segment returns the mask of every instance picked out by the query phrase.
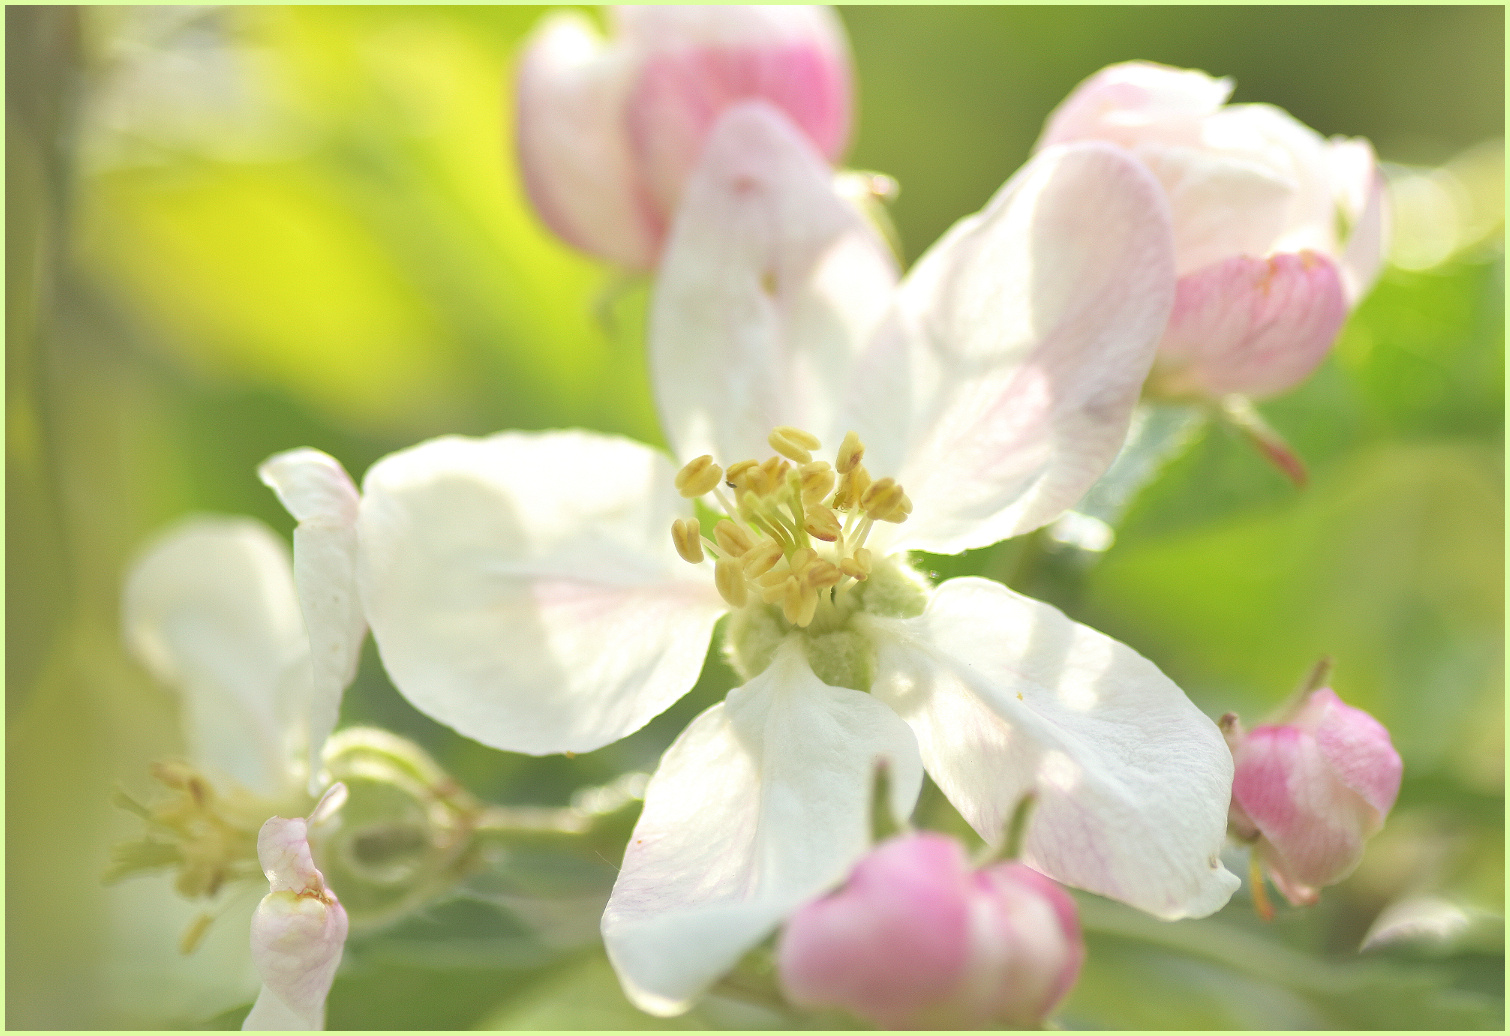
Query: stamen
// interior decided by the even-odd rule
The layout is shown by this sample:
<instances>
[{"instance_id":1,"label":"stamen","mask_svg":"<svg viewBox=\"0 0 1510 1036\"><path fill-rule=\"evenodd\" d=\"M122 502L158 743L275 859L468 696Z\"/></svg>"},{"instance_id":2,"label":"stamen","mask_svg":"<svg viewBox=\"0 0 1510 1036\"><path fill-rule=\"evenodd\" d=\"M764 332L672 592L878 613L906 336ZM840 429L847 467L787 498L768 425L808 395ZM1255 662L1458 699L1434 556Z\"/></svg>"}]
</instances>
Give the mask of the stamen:
<instances>
[{"instance_id":1,"label":"stamen","mask_svg":"<svg viewBox=\"0 0 1510 1036\"><path fill-rule=\"evenodd\" d=\"M837 516L831 509L818 505L812 505L806 511L805 529L809 535L816 539L827 542L834 542L839 539L842 531L840 522Z\"/></svg>"},{"instance_id":2,"label":"stamen","mask_svg":"<svg viewBox=\"0 0 1510 1036\"><path fill-rule=\"evenodd\" d=\"M672 526L672 538L678 554L686 561L693 564L701 563L704 559L699 526L695 520L675 519Z\"/></svg>"},{"instance_id":3,"label":"stamen","mask_svg":"<svg viewBox=\"0 0 1510 1036\"><path fill-rule=\"evenodd\" d=\"M714 463L711 455L704 455L693 460L683 467L675 478L675 485L679 493L685 498L695 498L706 494L717 486L723 473L721 468Z\"/></svg>"},{"instance_id":4,"label":"stamen","mask_svg":"<svg viewBox=\"0 0 1510 1036\"><path fill-rule=\"evenodd\" d=\"M847 475L859 464L863 456L865 448L854 431L848 431L837 453L835 468L842 475Z\"/></svg>"},{"instance_id":5,"label":"stamen","mask_svg":"<svg viewBox=\"0 0 1510 1036\"><path fill-rule=\"evenodd\" d=\"M800 478L800 494L804 505L814 505L821 502L833 490L836 480L835 474L826 462L818 461L802 465L798 470Z\"/></svg>"},{"instance_id":6,"label":"stamen","mask_svg":"<svg viewBox=\"0 0 1510 1036\"><path fill-rule=\"evenodd\" d=\"M759 466L759 462L752 460L744 460L730 466L725 473L726 482L736 491L736 497L753 488L748 485L748 473Z\"/></svg>"},{"instance_id":7,"label":"stamen","mask_svg":"<svg viewBox=\"0 0 1510 1036\"><path fill-rule=\"evenodd\" d=\"M732 558L727 557L719 560L715 566L715 585L723 599L734 609L742 608L746 604L748 597L748 587L739 563Z\"/></svg>"},{"instance_id":8,"label":"stamen","mask_svg":"<svg viewBox=\"0 0 1510 1036\"><path fill-rule=\"evenodd\" d=\"M821 444L820 440L812 434L790 426L782 426L773 430L768 439L769 446L780 454L799 464L806 465L812 461L811 450L817 449Z\"/></svg>"},{"instance_id":9,"label":"stamen","mask_svg":"<svg viewBox=\"0 0 1510 1036\"><path fill-rule=\"evenodd\" d=\"M903 521L906 516L900 509L905 496L901 486L893 479L888 477L879 480L872 484L861 497L860 506L871 520L890 521Z\"/></svg>"},{"instance_id":10,"label":"stamen","mask_svg":"<svg viewBox=\"0 0 1510 1036\"><path fill-rule=\"evenodd\" d=\"M843 573L857 580L863 580L867 578L871 570L872 564L872 554L868 548L860 547L855 549L852 555L842 560L839 566Z\"/></svg>"},{"instance_id":11,"label":"stamen","mask_svg":"<svg viewBox=\"0 0 1510 1036\"><path fill-rule=\"evenodd\" d=\"M753 547L753 540L743 527L728 519L723 519L715 526L714 535L717 542L727 556L737 558L746 554Z\"/></svg>"},{"instance_id":12,"label":"stamen","mask_svg":"<svg viewBox=\"0 0 1510 1036\"><path fill-rule=\"evenodd\" d=\"M768 573L783 557L784 553L780 544L771 540L767 540L754 546L742 559L744 573L747 578L756 579Z\"/></svg>"},{"instance_id":13,"label":"stamen","mask_svg":"<svg viewBox=\"0 0 1510 1036\"><path fill-rule=\"evenodd\" d=\"M842 577L842 573L839 567L828 561L820 559L810 564L802 573L802 581L809 587L820 590L836 585Z\"/></svg>"},{"instance_id":14,"label":"stamen","mask_svg":"<svg viewBox=\"0 0 1510 1036\"><path fill-rule=\"evenodd\" d=\"M790 589L798 584L796 580L788 574L782 581L772 586L763 587L761 591L761 597L764 603L773 604L784 601L787 597Z\"/></svg>"},{"instance_id":15,"label":"stamen","mask_svg":"<svg viewBox=\"0 0 1510 1036\"><path fill-rule=\"evenodd\" d=\"M854 510L859 508L861 499L872 483L870 475L863 465L857 464L841 478L839 490L836 492L834 506L842 510Z\"/></svg>"}]
</instances>

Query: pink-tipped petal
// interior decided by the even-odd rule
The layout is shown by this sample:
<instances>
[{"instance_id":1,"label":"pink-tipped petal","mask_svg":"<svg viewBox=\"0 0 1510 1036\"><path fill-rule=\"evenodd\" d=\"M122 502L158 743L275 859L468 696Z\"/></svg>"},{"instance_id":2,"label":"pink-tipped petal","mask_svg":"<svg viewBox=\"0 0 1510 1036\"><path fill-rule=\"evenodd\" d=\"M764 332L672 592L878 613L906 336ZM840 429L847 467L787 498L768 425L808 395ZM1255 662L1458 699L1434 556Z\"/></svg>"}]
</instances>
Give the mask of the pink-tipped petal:
<instances>
[{"instance_id":1,"label":"pink-tipped petal","mask_svg":"<svg viewBox=\"0 0 1510 1036\"><path fill-rule=\"evenodd\" d=\"M318 791L321 749L337 722L342 695L355 676L367 627L356 588L358 491L339 462L318 450L303 448L274 455L261 465L257 472L299 523L294 533L294 576L311 649L314 689L309 705L309 791Z\"/></svg>"},{"instance_id":2,"label":"pink-tipped petal","mask_svg":"<svg viewBox=\"0 0 1510 1036\"><path fill-rule=\"evenodd\" d=\"M916 510L898 532L897 546L951 554L1024 533L1056 518L1097 480L1120 449L1173 299L1173 253L1167 206L1154 178L1123 150L1098 142L1052 148L1038 155L1003 187L982 212L957 224L907 274L893 318L858 362L846 396L847 421L866 445L866 467L899 479Z\"/></svg>"},{"instance_id":3,"label":"pink-tipped petal","mask_svg":"<svg viewBox=\"0 0 1510 1036\"><path fill-rule=\"evenodd\" d=\"M837 401L850 374L852 361L891 301L897 271L889 250L869 222L836 192L830 170L792 123L768 103L744 102L725 113L711 136L668 241L650 314L649 351L657 402L668 439L681 460L711 452L722 464L770 454L766 439L774 426L789 425L806 429L834 448L846 429L838 426Z\"/></svg>"},{"instance_id":4,"label":"pink-tipped petal","mask_svg":"<svg viewBox=\"0 0 1510 1036\"><path fill-rule=\"evenodd\" d=\"M1265 260L1240 255L1183 277L1178 281L1174 311L1160 346L1155 382L1160 391L1171 395L1224 395L1235 392L1260 398L1285 391L1305 379L1326 357L1348 313L1343 288L1335 263L1315 252L1277 254Z\"/></svg>"},{"instance_id":5,"label":"pink-tipped petal","mask_svg":"<svg viewBox=\"0 0 1510 1036\"><path fill-rule=\"evenodd\" d=\"M1367 712L1345 704L1330 688L1321 688L1310 695L1305 705L1291 722L1296 726L1311 732L1316 739L1326 759L1345 784L1361 795L1383 818L1392 808L1400 788L1403 766L1387 729Z\"/></svg>"},{"instance_id":6,"label":"pink-tipped petal","mask_svg":"<svg viewBox=\"0 0 1510 1036\"><path fill-rule=\"evenodd\" d=\"M258 854L272 889L259 906L252 920L251 945L253 960L265 985L242 1027L247 1030L318 1030L324 1027L325 1002L341 959L348 928L347 914L311 860L305 819L268 819L258 836Z\"/></svg>"},{"instance_id":7,"label":"pink-tipped petal","mask_svg":"<svg viewBox=\"0 0 1510 1036\"><path fill-rule=\"evenodd\" d=\"M632 269L649 269L656 259L665 220L642 184L628 141L624 112L637 62L619 47L609 47L586 18L574 12L558 12L548 16L527 43L518 67L516 86L516 141L525 187L540 216L554 232L574 246Z\"/></svg>"},{"instance_id":8,"label":"pink-tipped petal","mask_svg":"<svg viewBox=\"0 0 1510 1036\"><path fill-rule=\"evenodd\" d=\"M1167 144L1194 144L1199 138L1200 119L1220 109L1234 88L1230 79L1215 79L1199 71L1178 69L1147 62L1129 62L1106 67L1083 82L1051 113L1037 149L1077 140L1100 139L1130 147L1153 139Z\"/></svg>"}]
</instances>

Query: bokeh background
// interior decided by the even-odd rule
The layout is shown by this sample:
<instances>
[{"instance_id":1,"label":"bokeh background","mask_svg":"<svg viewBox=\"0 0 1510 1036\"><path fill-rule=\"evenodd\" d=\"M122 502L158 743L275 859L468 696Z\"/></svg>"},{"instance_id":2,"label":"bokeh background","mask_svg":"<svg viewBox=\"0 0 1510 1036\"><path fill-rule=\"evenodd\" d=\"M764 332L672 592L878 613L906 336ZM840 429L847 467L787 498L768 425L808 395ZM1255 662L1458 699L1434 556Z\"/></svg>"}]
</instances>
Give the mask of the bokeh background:
<instances>
[{"instance_id":1,"label":"bokeh background","mask_svg":"<svg viewBox=\"0 0 1510 1036\"><path fill-rule=\"evenodd\" d=\"M121 574L145 538L191 511L252 514L287 535L292 523L253 472L268 454L302 444L332 452L357 476L381 455L435 434L578 425L660 442L641 355L646 289L556 243L526 207L511 152L510 62L539 9L466 7L8 8L6 31L6 1018L9 1028L237 1027L245 1008L211 958L175 962L165 881L100 885L109 845L138 831L108 800L116 783L146 793L148 763L180 751L173 698L123 655L117 624ZM1139 57L1235 77L1237 101L1274 101L1323 133L1369 136L1390 168L1399 223L1394 262L1314 378L1262 410L1310 463L1311 487L1298 492L1222 426L1204 426L1133 503L1104 555L1062 547L1040 534L958 558L925 559L938 574L986 573L1051 602L1152 657L1213 717L1233 708L1255 723L1325 654L1335 659L1334 688L1387 723L1406 764L1401 800L1359 870L1315 907L1258 924L1244 891L1216 918L1167 926L1083 896L1090 960L1061 1017L1067 1027L1498 1028L1503 1025L1504 772L1503 9L1490 7L848 8L861 105L849 165L891 173L903 186L892 212L909 260L987 197L1025 159L1047 113L1078 81L1107 63ZM486 918L462 901L352 943L329 1004L331 1028L657 1028L625 1003L581 920ZM393 691L369 647L342 722L381 724L417 740L474 793L498 803L563 804L574 789L652 765L677 731L733 683L715 658L694 693L640 734L589 756L535 759L488 750L422 718ZM725 1002L671 1024L751 1028L792 1020ZM1385 909L1413 921L1420 936L1357 952ZM934 794L923 810L940 827L958 823Z\"/></svg>"}]
</instances>

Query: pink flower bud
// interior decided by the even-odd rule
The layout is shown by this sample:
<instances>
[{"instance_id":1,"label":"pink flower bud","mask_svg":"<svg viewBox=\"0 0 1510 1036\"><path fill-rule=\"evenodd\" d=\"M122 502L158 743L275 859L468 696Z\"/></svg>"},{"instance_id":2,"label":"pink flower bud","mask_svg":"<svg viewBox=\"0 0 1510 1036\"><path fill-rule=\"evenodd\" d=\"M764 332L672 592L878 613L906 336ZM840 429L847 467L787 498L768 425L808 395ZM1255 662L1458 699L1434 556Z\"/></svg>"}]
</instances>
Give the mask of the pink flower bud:
<instances>
[{"instance_id":1,"label":"pink flower bud","mask_svg":"<svg viewBox=\"0 0 1510 1036\"><path fill-rule=\"evenodd\" d=\"M1278 108L1267 105L1224 105L1233 85L1198 72L1135 61L1103 69L1080 85L1050 116L1039 146L1096 138L1122 145L1144 163L1164 187L1173 216L1178 283L1176 304L1149 387L1170 396L1273 395L1293 387L1310 374L1330 350L1347 315L1376 277L1387 245L1385 195L1372 148L1363 140L1325 139Z\"/></svg>"},{"instance_id":2,"label":"pink flower bud","mask_svg":"<svg viewBox=\"0 0 1510 1036\"><path fill-rule=\"evenodd\" d=\"M841 1007L883 1028L973 1028L991 1024L1036 1028L1075 982L1084 954L1075 902L1047 877L1019 863L1002 863L973 872L959 843L939 835L925 833L894 838L875 849L857 865L844 889L801 908L788 922L778 949L779 975L787 997L806 1008Z\"/></svg>"},{"instance_id":3,"label":"pink flower bud","mask_svg":"<svg viewBox=\"0 0 1510 1036\"><path fill-rule=\"evenodd\" d=\"M582 15L561 12L548 17L528 42L518 70L516 135L526 188L542 219L560 236L578 248L636 270L652 267L685 183L715 122L726 108L741 100L764 99L785 113L828 160L837 161L848 138L851 98L850 61L842 27L830 10L819 7L676 6L611 8L614 35L606 42Z\"/></svg>"},{"instance_id":4,"label":"pink flower bud","mask_svg":"<svg viewBox=\"0 0 1510 1036\"><path fill-rule=\"evenodd\" d=\"M1368 713L1344 704L1330 688L1314 691L1297 712L1283 725L1261 726L1233 738L1235 772L1230 822L1239 836L1256 839L1254 850L1281 892L1294 905L1315 903L1319 888L1339 881L1352 871L1361 858L1365 840L1380 829L1398 794L1403 766L1386 729Z\"/></svg>"}]
</instances>

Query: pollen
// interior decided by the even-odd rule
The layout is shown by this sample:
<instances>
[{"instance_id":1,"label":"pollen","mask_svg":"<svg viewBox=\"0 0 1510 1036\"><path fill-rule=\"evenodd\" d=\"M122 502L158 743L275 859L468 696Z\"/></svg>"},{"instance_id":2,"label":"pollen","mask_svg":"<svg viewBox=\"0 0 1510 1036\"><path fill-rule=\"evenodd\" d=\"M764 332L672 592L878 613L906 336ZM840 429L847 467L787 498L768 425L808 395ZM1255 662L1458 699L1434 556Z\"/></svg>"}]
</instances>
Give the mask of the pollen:
<instances>
[{"instance_id":1,"label":"pollen","mask_svg":"<svg viewBox=\"0 0 1510 1036\"><path fill-rule=\"evenodd\" d=\"M773 429L767 440L775 455L739 460L723 468L709 454L689 462L676 476L677 490L688 499L710 495L724 516L714 526L711 538L703 536L695 519L676 519L671 530L678 555L696 565L712 554L716 589L729 606L739 610L755 599L776 609L789 626L806 629L826 610L836 610L842 621L847 590L871 576L874 561L865 541L876 521L904 523L913 507L902 486L891 477L873 478L862 463L866 448L853 430L846 434L832 462L813 458L822 445L819 438L799 428L784 426ZM834 618L817 628L832 628Z\"/></svg>"}]
</instances>

